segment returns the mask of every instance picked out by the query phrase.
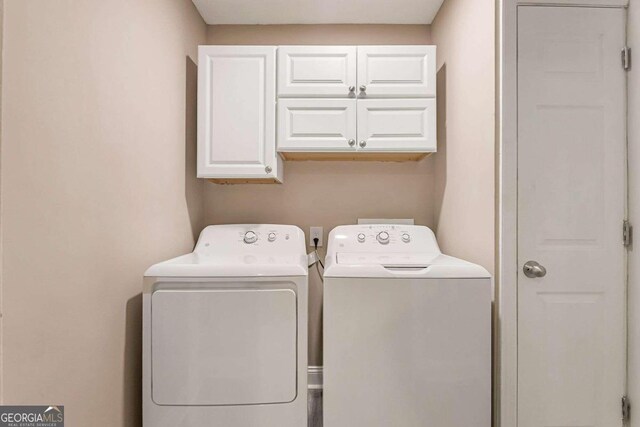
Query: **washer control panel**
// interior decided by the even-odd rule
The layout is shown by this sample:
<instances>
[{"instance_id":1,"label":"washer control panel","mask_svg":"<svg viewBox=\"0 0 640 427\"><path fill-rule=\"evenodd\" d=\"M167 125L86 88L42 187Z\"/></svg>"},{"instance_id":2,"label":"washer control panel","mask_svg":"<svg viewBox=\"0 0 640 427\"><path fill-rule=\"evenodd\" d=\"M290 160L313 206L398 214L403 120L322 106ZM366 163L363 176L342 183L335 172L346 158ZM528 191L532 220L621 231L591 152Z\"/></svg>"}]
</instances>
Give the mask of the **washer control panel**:
<instances>
[{"instance_id":1,"label":"washer control panel","mask_svg":"<svg viewBox=\"0 0 640 427\"><path fill-rule=\"evenodd\" d=\"M403 229L403 226L389 226L377 225L375 226L364 226L366 227L371 227L363 230L355 235L355 240L361 244L385 245L403 243L407 244L411 242L411 231L409 230Z\"/></svg>"},{"instance_id":2,"label":"washer control panel","mask_svg":"<svg viewBox=\"0 0 640 427\"><path fill-rule=\"evenodd\" d=\"M369 225L352 225L336 227L329 236L328 251L343 252L386 252L405 253L409 252L440 253L434 234L428 227L411 225L377 224Z\"/></svg>"}]
</instances>

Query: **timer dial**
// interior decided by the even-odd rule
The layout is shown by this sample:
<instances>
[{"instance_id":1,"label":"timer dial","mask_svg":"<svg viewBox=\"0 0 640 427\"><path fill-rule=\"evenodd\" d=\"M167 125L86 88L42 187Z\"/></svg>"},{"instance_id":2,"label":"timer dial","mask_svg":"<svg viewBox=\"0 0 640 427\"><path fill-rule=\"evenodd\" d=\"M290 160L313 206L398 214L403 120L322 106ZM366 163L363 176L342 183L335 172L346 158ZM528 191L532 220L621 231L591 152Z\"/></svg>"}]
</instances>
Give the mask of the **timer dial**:
<instances>
[{"instance_id":1,"label":"timer dial","mask_svg":"<svg viewBox=\"0 0 640 427\"><path fill-rule=\"evenodd\" d=\"M247 231L244 236L244 242L248 244L250 244L255 243L258 239L258 237L256 233L252 231Z\"/></svg>"},{"instance_id":2,"label":"timer dial","mask_svg":"<svg viewBox=\"0 0 640 427\"><path fill-rule=\"evenodd\" d=\"M388 232L384 231L383 231L379 233L378 233L377 237L376 237L379 243L384 244L385 244L389 243L390 237Z\"/></svg>"}]
</instances>

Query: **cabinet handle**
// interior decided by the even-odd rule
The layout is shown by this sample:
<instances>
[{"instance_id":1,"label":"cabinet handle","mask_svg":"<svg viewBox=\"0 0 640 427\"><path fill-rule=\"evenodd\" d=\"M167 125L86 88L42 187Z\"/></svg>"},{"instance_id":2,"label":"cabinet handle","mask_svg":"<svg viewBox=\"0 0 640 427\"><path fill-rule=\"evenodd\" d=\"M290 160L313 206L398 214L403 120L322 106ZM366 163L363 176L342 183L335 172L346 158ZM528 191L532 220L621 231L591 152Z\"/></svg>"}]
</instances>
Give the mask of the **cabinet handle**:
<instances>
[{"instance_id":1,"label":"cabinet handle","mask_svg":"<svg viewBox=\"0 0 640 427\"><path fill-rule=\"evenodd\" d=\"M353 146L352 147L355 145L356 141L353 139L349 139L348 142L349 146Z\"/></svg>"},{"instance_id":2,"label":"cabinet handle","mask_svg":"<svg viewBox=\"0 0 640 427\"><path fill-rule=\"evenodd\" d=\"M349 92L351 93L355 92L355 86L349 86Z\"/></svg>"},{"instance_id":3,"label":"cabinet handle","mask_svg":"<svg viewBox=\"0 0 640 427\"><path fill-rule=\"evenodd\" d=\"M360 141L359 146L362 148L366 147L367 144L366 141L362 140L364 141Z\"/></svg>"},{"instance_id":4,"label":"cabinet handle","mask_svg":"<svg viewBox=\"0 0 640 427\"><path fill-rule=\"evenodd\" d=\"M365 92L366 90L366 85L361 85L359 88L361 92Z\"/></svg>"},{"instance_id":5,"label":"cabinet handle","mask_svg":"<svg viewBox=\"0 0 640 427\"><path fill-rule=\"evenodd\" d=\"M265 172L268 174L272 172L272 168L270 166L266 166L265 168Z\"/></svg>"}]
</instances>

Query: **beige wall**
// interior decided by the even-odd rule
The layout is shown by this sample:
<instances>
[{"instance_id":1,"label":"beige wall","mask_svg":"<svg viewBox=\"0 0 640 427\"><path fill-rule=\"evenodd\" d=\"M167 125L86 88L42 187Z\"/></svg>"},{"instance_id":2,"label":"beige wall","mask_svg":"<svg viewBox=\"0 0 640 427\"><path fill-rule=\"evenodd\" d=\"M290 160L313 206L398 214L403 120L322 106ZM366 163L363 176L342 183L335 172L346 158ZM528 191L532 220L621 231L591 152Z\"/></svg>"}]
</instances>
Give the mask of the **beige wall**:
<instances>
[{"instance_id":1,"label":"beige wall","mask_svg":"<svg viewBox=\"0 0 640 427\"><path fill-rule=\"evenodd\" d=\"M431 28L427 25L357 25L338 24L334 25L216 25L208 26L207 33L207 44L235 44L276 45L295 44L302 45L355 45L362 44L366 45L377 44L429 44L431 39Z\"/></svg>"},{"instance_id":2,"label":"beige wall","mask_svg":"<svg viewBox=\"0 0 640 427\"><path fill-rule=\"evenodd\" d=\"M2 170L1 166L2 150L2 88L3 74L2 70L4 46L3 42L4 26L4 0L0 0L0 311L1 313L2 301L2 231L3 222L1 213L3 208L2 201ZM0 316L0 405L3 401L3 389L2 384L3 380L2 367L3 352L2 339L3 335L2 328L2 321Z\"/></svg>"},{"instance_id":3,"label":"beige wall","mask_svg":"<svg viewBox=\"0 0 640 427\"><path fill-rule=\"evenodd\" d=\"M2 169L1 164L3 139L2 136L2 90L3 74L2 70L4 46L3 39L4 41L4 0L0 0L0 315L2 308L2 281L2 228L3 224L2 215L3 206L2 201ZM3 350L2 339L3 335L2 326L2 320L0 316L0 404L3 403L3 389L2 385L3 379L2 368Z\"/></svg>"},{"instance_id":4,"label":"beige wall","mask_svg":"<svg viewBox=\"0 0 640 427\"><path fill-rule=\"evenodd\" d=\"M3 379L4 404L65 404L69 426L111 427L140 425L141 275L150 264L191 250L202 220L202 182L195 178L195 65L187 56L195 58L196 46L205 41L206 26L189 0L34 1L6 0L5 5L1 179L2 183Z\"/></svg>"},{"instance_id":5,"label":"beige wall","mask_svg":"<svg viewBox=\"0 0 640 427\"><path fill-rule=\"evenodd\" d=\"M440 94L445 93L439 100L438 154L435 158L436 179L435 190L437 205L435 211L436 233L442 249L446 253L478 263L493 272L495 255L495 107L495 0L446 0L432 24L432 38L438 49L438 79Z\"/></svg>"},{"instance_id":6,"label":"beige wall","mask_svg":"<svg viewBox=\"0 0 640 427\"><path fill-rule=\"evenodd\" d=\"M307 234L311 225L324 227L325 237L332 228L341 224L356 223L358 218L414 218L416 223L433 227L433 158L428 158L419 162L399 163L364 162L285 162L285 183L281 185L246 185L226 186L207 183L205 187L205 218L207 223L281 223L299 225ZM208 26L207 38L208 44L281 44L359 45L366 44L431 44L430 27L426 25L251 25L247 26ZM309 364L322 365L322 285L315 270L310 270L309 324Z\"/></svg>"}]
</instances>

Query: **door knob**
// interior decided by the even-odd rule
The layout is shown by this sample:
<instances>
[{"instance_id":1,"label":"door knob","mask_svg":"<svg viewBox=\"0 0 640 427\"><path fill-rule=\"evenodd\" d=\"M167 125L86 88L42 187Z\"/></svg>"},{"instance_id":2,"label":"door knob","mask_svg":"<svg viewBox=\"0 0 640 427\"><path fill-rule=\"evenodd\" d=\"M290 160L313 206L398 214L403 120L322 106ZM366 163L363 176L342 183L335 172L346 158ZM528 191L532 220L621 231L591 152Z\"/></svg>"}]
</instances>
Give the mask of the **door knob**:
<instances>
[{"instance_id":1,"label":"door knob","mask_svg":"<svg viewBox=\"0 0 640 427\"><path fill-rule=\"evenodd\" d=\"M530 278L540 278L545 276L547 272L546 268L535 261L527 261L523 267L523 271L526 276Z\"/></svg>"},{"instance_id":2,"label":"door knob","mask_svg":"<svg viewBox=\"0 0 640 427\"><path fill-rule=\"evenodd\" d=\"M366 90L366 85L361 85L359 88L359 89L361 92L365 92Z\"/></svg>"},{"instance_id":3,"label":"door knob","mask_svg":"<svg viewBox=\"0 0 640 427\"><path fill-rule=\"evenodd\" d=\"M355 92L355 86L349 86L349 92Z\"/></svg>"},{"instance_id":4,"label":"door knob","mask_svg":"<svg viewBox=\"0 0 640 427\"><path fill-rule=\"evenodd\" d=\"M359 146L363 148L366 147L367 144L366 141L362 140L364 141L360 141Z\"/></svg>"},{"instance_id":5,"label":"door knob","mask_svg":"<svg viewBox=\"0 0 640 427\"><path fill-rule=\"evenodd\" d=\"M356 142L354 139L349 139L348 141L348 145L350 146L354 146Z\"/></svg>"}]
</instances>

